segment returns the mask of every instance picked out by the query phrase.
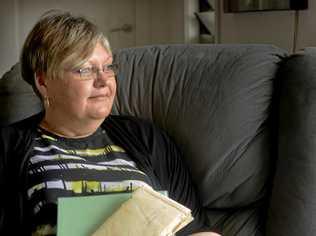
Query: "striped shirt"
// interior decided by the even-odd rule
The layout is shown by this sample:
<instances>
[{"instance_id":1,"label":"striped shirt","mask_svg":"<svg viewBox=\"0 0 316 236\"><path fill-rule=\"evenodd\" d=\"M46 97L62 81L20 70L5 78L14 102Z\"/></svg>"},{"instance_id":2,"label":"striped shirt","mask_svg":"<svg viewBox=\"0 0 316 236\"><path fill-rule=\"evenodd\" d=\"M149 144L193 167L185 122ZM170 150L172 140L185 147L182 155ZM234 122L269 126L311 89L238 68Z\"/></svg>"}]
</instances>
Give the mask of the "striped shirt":
<instances>
[{"instance_id":1,"label":"striped shirt","mask_svg":"<svg viewBox=\"0 0 316 236\"><path fill-rule=\"evenodd\" d=\"M131 191L141 185L147 184L151 185L151 182L147 175L138 169L135 163L130 158L122 147L115 145L109 138L105 131L100 128L93 134L89 137L76 139L62 138L39 128L33 150L31 151L28 166L28 191L27 193L31 208L34 223L33 228L33 234L54 235L57 218L57 201L59 197L76 196L81 196ZM45 229L48 233L42 233Z\"/></svg>"}]
</instances>

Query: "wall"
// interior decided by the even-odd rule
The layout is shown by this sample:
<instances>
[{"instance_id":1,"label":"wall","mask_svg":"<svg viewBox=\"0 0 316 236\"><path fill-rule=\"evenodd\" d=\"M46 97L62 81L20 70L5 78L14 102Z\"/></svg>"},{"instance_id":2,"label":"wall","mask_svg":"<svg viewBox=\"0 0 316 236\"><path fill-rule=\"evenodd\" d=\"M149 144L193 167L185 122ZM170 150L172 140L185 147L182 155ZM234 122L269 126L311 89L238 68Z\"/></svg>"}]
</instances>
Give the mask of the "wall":
<instances>
[{"instance_id":1,"label":"wall","mask_svg":"<svg viewBox=\"0 0 316 236\"><path fill-rule=\"evenodd\" d=\"M0 33L1 31L0 38L0 77L3 72L9 69L16 61L19 55L18 50L18 44L16 27L17 21L15 14L11 13L15 11L16 4L15 6L15 1L9 1L1 2L0 13L1 18L0 19Z\"/></svg>"},{"instance_id":2,"label":"wall","mask_svg":"<svg viewBox=\"0 0 316 236\"><path fill-rule=\"evenodd\" d=\"M136 37L136 46L152 44L176 43L180 43L184 42L185 35L184 30L185 30L184 21L184 7L183 0L136 0L136 24L137 28Z\"/></svg>"},{"instance_id":3,"label":"wall","mask_svg":"<svg viewBox=\"0 0 316 236\"><path fill-rule=\"evenodd\" d=\"M197 4L198 0L95 0L91 1L87 4L87 0L52 0L48 1L38 0L1 0L0 15L0 78L13 65L18 61L21 48L27 34L42 14L49 9L58 9L71 10L72 12L82 14L93 20L99 27L109 38L113 49L154 44L197 42L198 32L198 24L193 13L197 8ZM126 23L133 25L133 31L127 34L123 32L109 33L111 29L119 27Z\"/></svg>"},{"instance_id":4,"label":"wall","mask_svg":"<svg viewBox=\"0 0 316 236\"><path fill-rule=\"evenodd\" d=\"M293 46L295 19L295 11L276 11L264 12L242 13L223 13L223 0L218 0L221 2L220 7L220 16L219 20L220 28L220 33L219 37L221 43L271 43L292 52ZM308 46L316 46L316 29L315 25L316 19L316 2L312 0L309 0L309 10L304 10L299 12L299 21L298 36L296 46L297 50Z\"/></svg>"},{"instance_id":5,"label":"wall","mask_svg":"<svg viewBox=\"0 0 316 236\"><path fill-rule=\"evenodd\" d=\"M123 47L135 46L135 30L129 34L116 33L109 35L108 33L112 28L116 28L126 22L134 25L135 21L135 0L97 0L89 1L88 5L86 0L52 0L48 1L38 0L2 0L0 11L0 27L1 31L0 46L1 52L5 52L0 54L0 76L19 60L19 55L25 39L28 33L43 13L51 9L58 9L69 10L76 14L84 15L89 19L97 24L102 31L113 41L112 47L116 48L118 43ZM118 34L122 35L118 40ZM123 13L121 14L114 14L117 12ZM112 1L116 2L112 5Z\"/></svg>"},{"instance_id":6,"label":"wall","mask_svg":"<svg viewBox=\"0 0 316 236\"><path fill-rule=\"evenodd\" d=\"M316 29L315 25L316 19L316 1L314 0L309 0L309 8L308 10L300 11L300 17L298 35L298 40L297 49L299 49L310 46L316 46Z\"/></svg>"}]
</instances>

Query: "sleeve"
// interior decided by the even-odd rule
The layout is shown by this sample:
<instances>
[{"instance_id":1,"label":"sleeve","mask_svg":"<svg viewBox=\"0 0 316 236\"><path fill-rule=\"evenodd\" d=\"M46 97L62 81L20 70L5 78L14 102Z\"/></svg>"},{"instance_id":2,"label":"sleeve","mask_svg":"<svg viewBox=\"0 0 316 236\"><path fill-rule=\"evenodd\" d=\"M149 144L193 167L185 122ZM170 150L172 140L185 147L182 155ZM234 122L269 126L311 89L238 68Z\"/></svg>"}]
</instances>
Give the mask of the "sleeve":
<instances>
[{"instance_id":1,"label":"sleeve","mask_svg":"<svg viewBox=\"0 0 316 236\"><path fill-rule=\"evenodd\" d=\"M5 201L4 192L6 188L5 185L5 161L5 157L4 138L3 131L0 127L0 187L1 191L0 198L0 235L5 235L6 224L5 205Z\"/></svg>"},{"instance_id":2,"label":"sleeve","mask_svg":"<svg viewBox=\"0 0 316 236\"><path fill-rule=\"evenodd\" d=\"M14 235L23 232L23 235L27 235L23 230L21 219L19 216L21 203L20 200L20 196L17 190L17 178L14 178L15 174L14 164L15 158L18 154L17 153L24 151L17 148L19 141L17 134L11 127L4 127L0 129L0 192L1 190L0 199L0 235Z\"/></svg>"},{"instance_id":3,"label":"sleeve","mask_svg":"<svg viewBox=\"0 0 316 236\"><path fill-rule=\"evenodd\" d=\"M152 126L147 139L147 144L151 153L151 162L155 176L157 177L163 190L167 190L171 198L191 209L194 220L188 225L180 231L177 235L187 235L193 233L210 230L206 226L206 216L199 199L189 172L189 170L183 160L181 153L173 141L169 137L168 135L156 127Z\"/></svg>"}]
</instances>

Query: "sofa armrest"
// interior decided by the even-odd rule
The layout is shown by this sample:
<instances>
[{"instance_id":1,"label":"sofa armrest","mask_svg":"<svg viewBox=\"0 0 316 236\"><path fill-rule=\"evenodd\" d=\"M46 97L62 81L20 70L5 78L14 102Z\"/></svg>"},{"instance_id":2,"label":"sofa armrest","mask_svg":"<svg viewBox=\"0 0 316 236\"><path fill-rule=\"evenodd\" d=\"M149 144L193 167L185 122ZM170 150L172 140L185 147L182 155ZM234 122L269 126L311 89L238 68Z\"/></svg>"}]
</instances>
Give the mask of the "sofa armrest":
<instances>
[{"instance_id":1,"label":"sofa armrest","mask_svg":"<svg viewBox=\"0 0 316 236\"><path fill-rule=\"evenodd\" d=\"M280 96L279 135L279 152L271 200L267 225L267 235L288 236L295 235L316 235L316 224L315 220L316 212L316 49L309 48L303 53L294 55L284 62L280 70L281 85Z\"/></svg>"}]
</instances>

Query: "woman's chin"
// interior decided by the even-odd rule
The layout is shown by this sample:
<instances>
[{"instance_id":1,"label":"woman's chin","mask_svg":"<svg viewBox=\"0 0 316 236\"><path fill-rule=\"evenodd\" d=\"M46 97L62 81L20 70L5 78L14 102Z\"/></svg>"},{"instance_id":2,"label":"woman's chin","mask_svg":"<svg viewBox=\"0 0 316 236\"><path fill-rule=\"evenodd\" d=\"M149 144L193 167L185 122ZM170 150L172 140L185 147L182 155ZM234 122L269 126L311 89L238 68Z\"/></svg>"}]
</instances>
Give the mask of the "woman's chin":
<instances>
[{"instance_id":1,"label":"woman's chin","mask_svg":"<svg viewBox=\"0 0 316 236\"><path fill-rule=\"evenodd\" d=\"M107 109L103 109L105 108L101 109L100 109L90 112L89 117L93 119L98 120L104 119L110 115L111 110Z\"/></svg>"},{"instance_id":2,"label":"woman's chin","mask_svg":"<svg viewBox=\"0 0 316 236\"><path fill-rule=\"evenodd\" d=\"M97 102L93 101L95 102L88 104L90 105L86 107L86 113L89 118L93 119L97 119L97 120L101 119L105 119L106 117L110 115L112 108L113 101L102 102L100 101Z\"/></svg>"}]
</instances>

